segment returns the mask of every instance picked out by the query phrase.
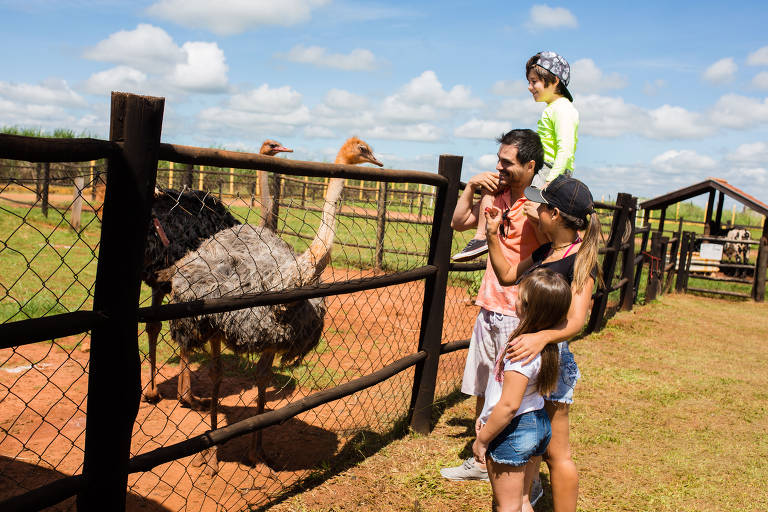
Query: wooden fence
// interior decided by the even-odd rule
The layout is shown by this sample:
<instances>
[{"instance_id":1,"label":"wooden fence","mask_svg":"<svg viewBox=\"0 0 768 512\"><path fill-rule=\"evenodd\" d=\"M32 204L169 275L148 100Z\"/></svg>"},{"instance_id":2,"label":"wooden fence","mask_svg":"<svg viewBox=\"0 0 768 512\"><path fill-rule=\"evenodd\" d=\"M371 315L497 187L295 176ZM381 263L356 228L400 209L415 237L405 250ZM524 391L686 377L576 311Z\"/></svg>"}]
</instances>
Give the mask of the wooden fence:
<instances>
[{"instance_id":1,"label":"wooden fence","mask_svg":"<svg viewBox=\"0 0 768 512\"><path fill-rule=\"evenodd\" d=\"M462 157L444 155L439 158L438 173L390 170L385 173L354 166L295 161L242 153L165 144L159 142L165 100L113 92L109 141L86 139L45 139L0 135L0 158L41 162L88 161L104 158L107 162L107 182L93 304L93 309L0 324L0 350L91 331L83 473L66 477L0 503L1 510L37 510L76 495L78 511L125 510L127 475L144 471L249 433L286 421L300 413L380 383L409 368L415 367L408 417L409 424L417 433L429 432L440 356L467 347L470 340L442 341L444 309L449 272L465 272L485 269L485 263L450 263L452 233L450 222L458 195ZM358 180L374 180L386 184L377 190L385 198L387 183L414 183L436 188L426 264L406 271L297 289L139 308L140 273L159 159L185 164L263 170L289 176L337 177ZM159 321L369 290L414 281L424 281L419 339L417 351L359 378L310 395L287 406L130 458L131 437L141 397L140 362L137 340L139 322ZM648 233L636 231L633 221L638 200L627 194L619 194L616 205L598 204L611 228L604 248L600 248L605 283L596 290L587 331L600 330L605 320L612 292L621 292L615 308L631 309L636 297L636 279L645 258L635 252L635 235ZM386 212L378 208L377 219L386 219Z\"/></svg>"}]
</instances>

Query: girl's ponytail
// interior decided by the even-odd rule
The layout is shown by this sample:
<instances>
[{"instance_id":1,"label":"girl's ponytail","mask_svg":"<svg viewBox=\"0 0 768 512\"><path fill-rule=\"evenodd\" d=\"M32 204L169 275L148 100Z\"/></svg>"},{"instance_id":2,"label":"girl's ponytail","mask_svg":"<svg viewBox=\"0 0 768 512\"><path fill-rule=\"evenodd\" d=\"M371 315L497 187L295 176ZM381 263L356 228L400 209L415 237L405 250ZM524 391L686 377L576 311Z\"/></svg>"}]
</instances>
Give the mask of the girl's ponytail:
<instances>
[{"instance_id":1,"label":"girl's ponytail","mask_svg":"<svg viewBox=\"0 0 768 512\"><path fill-rule=\"evenodd\" d=\"M602 270L598 263L598 256L599 242L602 235L601 224L597 213L593 211L589 216L583 240L576 257L574 271L573 288L576 290L581 290L592 275L593 269L596 273L595 280L599 285L602 283Z\"/></svg>"}]
</instances>

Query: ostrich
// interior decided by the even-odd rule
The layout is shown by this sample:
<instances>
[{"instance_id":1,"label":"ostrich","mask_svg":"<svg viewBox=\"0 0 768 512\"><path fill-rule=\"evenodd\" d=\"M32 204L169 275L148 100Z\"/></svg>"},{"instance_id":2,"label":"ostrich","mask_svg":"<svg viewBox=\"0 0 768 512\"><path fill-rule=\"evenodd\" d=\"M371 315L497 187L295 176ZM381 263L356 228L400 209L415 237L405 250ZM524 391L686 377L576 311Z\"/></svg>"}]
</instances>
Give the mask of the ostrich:
<instances>
[{"instance_id":1,"label":"ostrich","mask_svg":"<svg viewBox=\"0 0 768 512\"><path fill-rule=\"evenodd\" d=\"M160 273L160 278L171 285L171 302L182 302L269 291L278 291L316 283L330 260L330 252L335 236L336 216L344 184L344 178L332 178L329 182L320 224L316 235L305 252L296 255L289 244L265 227L244 224L222 230L203 242L200 247ZM273 306L263 306L170 321L171 336L180 347L181 366L178 383L179 398L184 402L193 402L189 363L190 353L210 341L211 351L210 374L213 388L210 409L212 430L217 429L217 410L222 371L220 355L222 342L237 354L260 354L254 369L257 392L257 415L264 411L267 387L272 381L272 364L276 354L282 354L282 361L288 364L297 364L319 343L326 311L324 297ZM340 149L335 162L346 164L370 163L383 166L374 156L368 144L353 136ZM257 431L252 437L248 456L251 462L268 460L263 450L261 432ZM218 463L214 446L207 454L201 454L208 472L216 473Z\"/></svg>"},{"instance_id":2,"label":"ostrich","mask_svg":"<svg viewBox=\"0 0 768 512\"><path fill-rule=\"evenodd\" d=\"M158 280L158 272L168 267L189 252L199 247L203 240L223 229L241 224L218 199L204 191L163 189L158 188L155 192L141 278L152 289L152 307L159 306L170 291L170 284ZM158 336L162 326L161 322L149 322L146 326L148 341L148 355L150 363L150 383L143 396L146 402L157 402L160 397L156 384L156 350ZM266 139L258 152L263 155L274 156L281 152L294 151L273 140Z\"/></svg>"}]
</instances>

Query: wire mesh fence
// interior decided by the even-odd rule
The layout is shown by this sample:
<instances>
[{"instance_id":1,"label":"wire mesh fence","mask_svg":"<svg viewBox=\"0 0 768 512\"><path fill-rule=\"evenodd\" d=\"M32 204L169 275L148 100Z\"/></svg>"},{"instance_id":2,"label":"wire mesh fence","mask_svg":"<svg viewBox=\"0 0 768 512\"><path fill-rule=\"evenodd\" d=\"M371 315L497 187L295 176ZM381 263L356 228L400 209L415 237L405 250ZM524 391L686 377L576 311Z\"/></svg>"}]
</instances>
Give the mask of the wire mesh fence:
<instances>
[{"instance_id":1,"label":"wire mesh fence","mask_svg":"<svg viewBox=\"0 0 768 512\"><path fill-rule=\"evenodd\" d=\"M234 510L263 505L360 456L388 436L403 432L414 378L412 368L363 391L316 408L263 431L259 456L253 457L250 436L239 437L217 448L217 464L212 467L209 453L180 459L129 477L129 499L145 499L164 510ZM73 166L71 171L49 176L30 174L31 166L21 166L18 179L6 168L0 199L3 241L0 256L2 267L2 323L93 308L103 189L102 170ZM3 499L82 471L88 383L89 333L0 350L0 381L3 405L0 450L3 466L0 495ZM317 345L295 364L287 364L277 356L266 389L265 411L277 409L315 393L371 373L418 350L424 281L413 282L325 298L321 333ZM357 192L350 199L348 194L336 212L332 257L319 278L324 283L336 283L417 269L427 263L432 211L408 214L401 199L391 194L385 203L384 264L376 266L377 213L382 196ZM260 200L250 193L219 196L218 190L198 191L157 187L145 256L140 306L150 306L158 285L157 272L173 264L205 239L206 229L216 232L247 227L257 230L264 213ZM158 334L156 354L156 395L142 402L133 430L131 456L140 455L211 430L212 359L209 346L190 351L192 401L181 404L178 399L181 351L171 335L170 322L164 322ZM224 349L221 355L222 375L217 411L219 428L256 414L259 352ZM326 203L321 197L289 191L281 198L278 233L288 252L269 255L275 261L295 260L317 236ZM447 292L445 341L466 338L476 311L467 292L473 286L463 275L455 278ZM442 359L437 394L453 392L463 368L462 354L448 354ZM139 339L144 393L150 388L149 335L140 323ZM41 180L50 182L47 216L42 213ZM80 226L75 230L72 210L79 197L84 205ZM73 497L57 507L63 510L75 508ZM77 177L87 178L76 187ZM230 293L245 293L244 287ZM262 266L254 271L267 274Z\"/></svg>"}]
</instances>

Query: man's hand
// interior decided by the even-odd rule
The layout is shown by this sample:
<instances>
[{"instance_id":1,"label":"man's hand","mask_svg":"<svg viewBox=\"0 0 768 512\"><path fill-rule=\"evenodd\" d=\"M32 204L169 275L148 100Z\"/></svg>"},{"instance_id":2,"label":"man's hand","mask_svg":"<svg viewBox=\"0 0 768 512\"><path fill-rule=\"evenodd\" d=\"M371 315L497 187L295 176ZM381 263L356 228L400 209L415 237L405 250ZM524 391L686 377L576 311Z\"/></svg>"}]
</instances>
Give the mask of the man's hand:
<instances>
[{"instance_id":1,"label":"man's hand","mask_svg":"<svg viewBox=\"0 0 768 512\"><path fill-rule=\"evenodd\" d=\"M539 333L522 334L513 339L508 342L506 350L506 358L512 362L524 360L523 364L527 364L537 356L544 348L547 344L547 339Z\"/></svg>"},{"instance_id":2,"label":"man's hand","mask_svg":"<svg viewBox=\"0 0 768 512\"><path fill-rule=\"evenodd\" d=\"M523 206L523 211L530 221L538 225L539 221L538 208L539 204L532 201L526 201Z\"/></svg>"},{"instance_id":3,"label":"man's hand","mask_svg":"<svg viewBox=\"0 0 768 512\"><path fill-rule=\"evenodd\" d=\"M497 236L502 218L502 211L498 207L492 206L487 208L486 208L485 212L482 212L485 218L486 222L486 238L489 239L493 237Z\"/></svg>"},{"instance_id":4,"label":"man's hand","mask_svg":"<svg viewBox=\"0 0 768 512\"><path fill-rule=\"evenodd\" d=\"M474 190L472 191L477 191L482 189L492 194L496 194L499 189L499 174L496 172L485 172L476 175L469 179L466 185Z\"/></svg>"}]
</instances>

